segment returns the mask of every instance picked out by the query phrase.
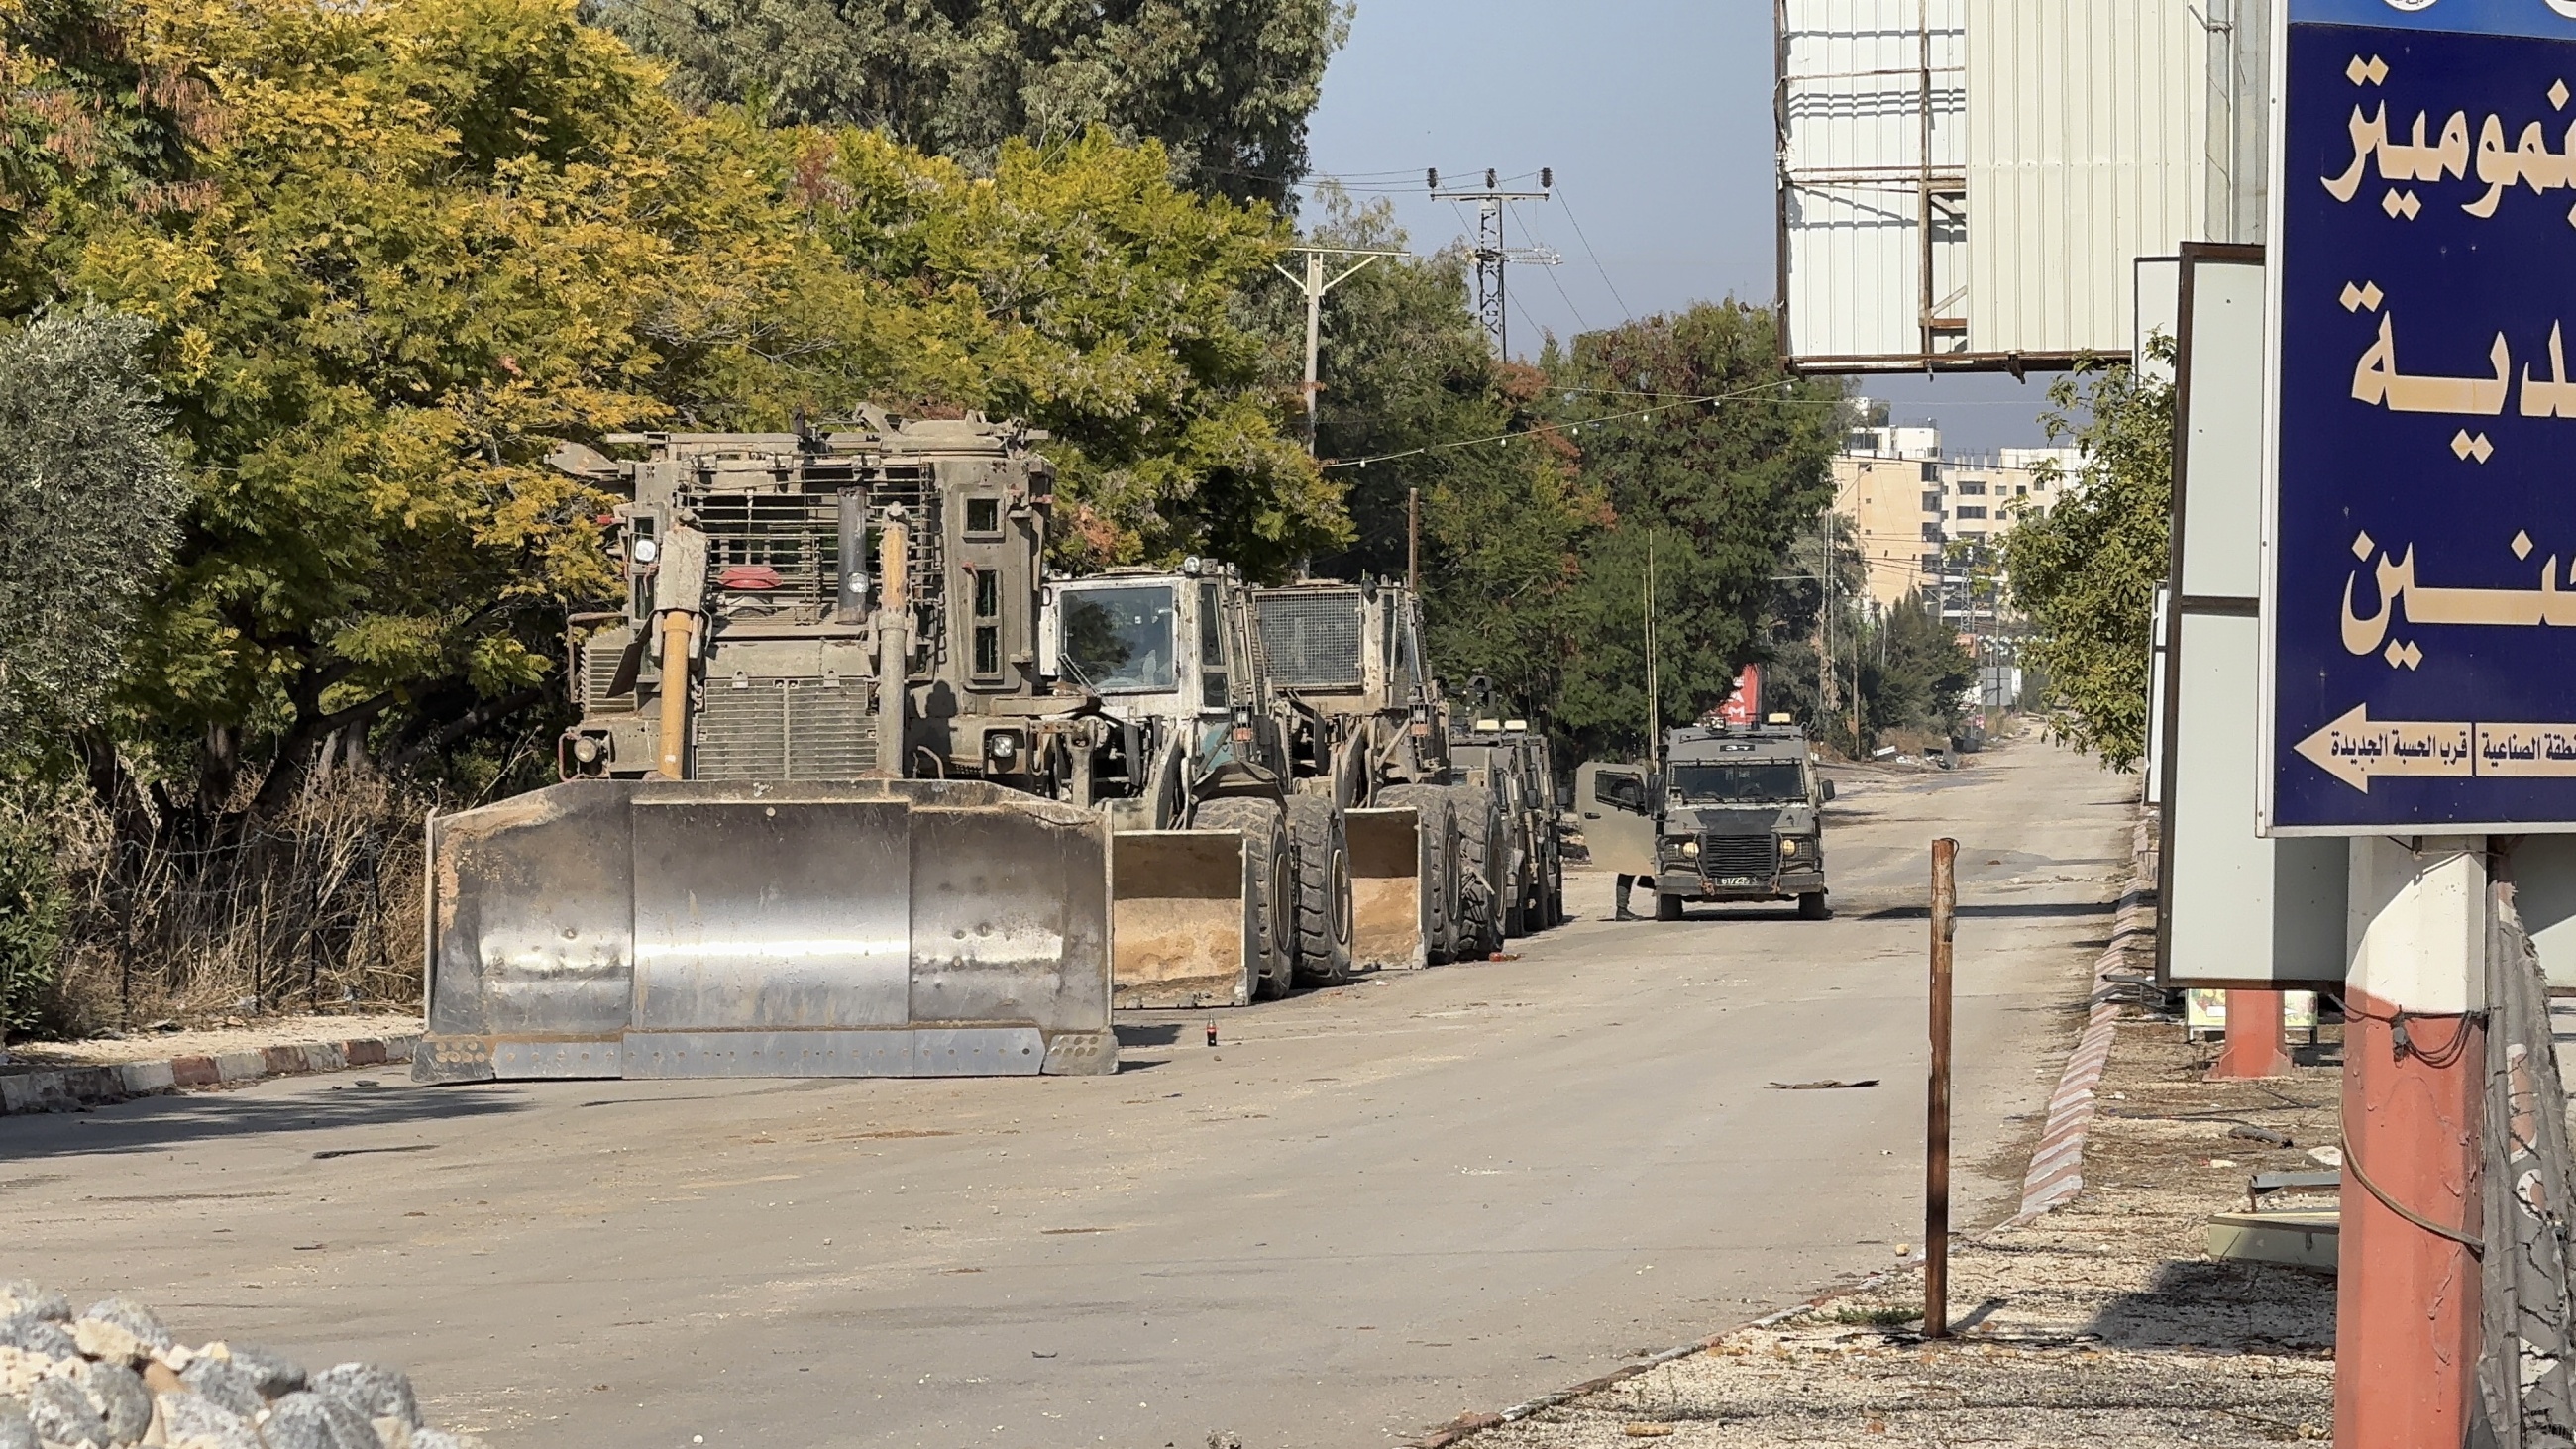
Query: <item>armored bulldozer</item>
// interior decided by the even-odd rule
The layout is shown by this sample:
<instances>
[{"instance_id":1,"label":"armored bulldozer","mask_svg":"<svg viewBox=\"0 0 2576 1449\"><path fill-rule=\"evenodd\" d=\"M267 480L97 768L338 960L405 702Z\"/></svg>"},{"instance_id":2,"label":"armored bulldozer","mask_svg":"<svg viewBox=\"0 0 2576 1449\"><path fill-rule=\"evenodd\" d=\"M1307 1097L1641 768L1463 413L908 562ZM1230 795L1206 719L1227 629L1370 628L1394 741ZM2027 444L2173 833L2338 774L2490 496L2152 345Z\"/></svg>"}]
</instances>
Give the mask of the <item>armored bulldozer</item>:
<instances>
[{"instance_id":1,"label":"armored bulldozer","mask_svg":"<svg viewBox=\"0 0 2576 1449\"><path fill-rule=\"evenodd\" d=\"M1553 927L1563 921L1563 874L1556 776L1549 739L1523 719L1481 713L1474 718L1452 717L1448 747L1453 771L1468 785L1484 787L1492 794L1504 819L1508 859L1498 866L1494 882L1499 897L1504 937L1518 937Z\"/></svg>"},{"instance_id":2,"label":"armored bulldozer","mask_svg":"<svg viewBox=\"0 0 2576 1449\"><path fill-rule=\"evenodd\" d=\"M906 422L868 411L844 429L776 434L647 434L609 438L631 461L568 445L551 462L622 499L607 540L627 579L622 609L576 618L568 663L578 720L559 741L562 784L429 822L427 1035L414 1061L421 1080L575 1076L896 1075L1112 1071L1110 825L1088 802L1088 777L1118 731L1086 697L1050 690L1037 667L1037 589L1053 482L1033 432L980 419Z\"/></svg>"},{"instance_id":3,"label":"armored bulldozer","mask_svg":"<svg viewBox=\"0 0 2576 1449\"><path fill-rule=\"evenodd\" d=\"M1448 752L1448 705L1425 663L1419 602L1409 590L1389 584L1308 581L1252 591L1253 641L1257 662L1300 794L1332 801L1342 811L1353 914L1351 959L1359 966L1398 968L1484 957L1501 945L1501 923L1495 886L1508 855L1504 814L1490 790L1457 779Z\"/></svg>"},{"instance_id":4,"label":"armored bulldozer","mask_svg":"<svg viewBox=\"0 0 2576 1449\"><path fill-rule=\"evenodd\" d=\"M1233 570L1191 558L1176 573L1127 568L1046 585L1041 610L1041 673L1098 701L1105 741L1077 796L1097 803L1113 826L1112 897L1114 1003L1124 1008L1235 1005L1286 992L1297 976L1334 981L1347 974L1350 948L1349 879L1331 867L1342 834L1339 811L1330 797L1296 794L1279 720L1262 709L1263 691L1250 639L1249 592Z\"/></svg>"}]
</instances>

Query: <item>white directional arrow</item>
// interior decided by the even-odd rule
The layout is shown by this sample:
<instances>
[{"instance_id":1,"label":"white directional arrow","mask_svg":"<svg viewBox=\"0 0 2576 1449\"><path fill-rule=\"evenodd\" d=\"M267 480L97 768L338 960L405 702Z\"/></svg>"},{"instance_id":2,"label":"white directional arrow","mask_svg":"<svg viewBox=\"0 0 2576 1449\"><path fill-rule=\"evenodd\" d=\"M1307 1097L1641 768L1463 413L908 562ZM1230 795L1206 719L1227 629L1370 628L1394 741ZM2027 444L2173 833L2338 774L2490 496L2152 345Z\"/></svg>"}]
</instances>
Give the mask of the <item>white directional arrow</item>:
<instances>
[{"instance_id":1,"label":"white directional arrow","mask_svg":"<svg viewBox=\"0 0 2576 1449\"><path fill-rule=\"evenodd\" d=\"M2451 778L2576 778L2576 723L2491 723L2370 720L2366 706L2358 706L2298 743L2296 752L2349 786L2367 794L2372 778L2405 776Z\"/></svg>"},{"instance_id":2,"label":"white directional arrow","mask_svg":"<svg viewBox=\"0 0 2576 1449\"><path fill-rule=\"evenodd\" d=\"M2365 705L2359 705L2298 743L2295 751L2346 784L2366 794L2374 777L2414 776L2464 778L2477 774L2474 743L2479 727L2469 722L2371 721Z\"/></svg>"}]
</instances>

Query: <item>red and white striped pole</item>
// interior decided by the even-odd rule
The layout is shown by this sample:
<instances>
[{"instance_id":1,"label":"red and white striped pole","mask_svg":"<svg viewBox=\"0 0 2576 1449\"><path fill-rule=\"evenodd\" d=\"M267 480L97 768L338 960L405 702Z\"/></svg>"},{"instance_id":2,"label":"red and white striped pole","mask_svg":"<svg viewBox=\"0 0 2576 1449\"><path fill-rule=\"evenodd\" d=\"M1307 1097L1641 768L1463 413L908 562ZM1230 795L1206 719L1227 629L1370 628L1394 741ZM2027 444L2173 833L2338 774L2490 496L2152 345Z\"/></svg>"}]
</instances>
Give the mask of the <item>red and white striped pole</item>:
<instances>
[{"instance_id":1,"label":"red and white striped pole","mask_svg":"<svg viewBox=\"0 0 2576 1449\"><path fill-rule=\"evenodd\" d=\"M2483 837L2359 838L2352 840L2342 1107L2344 1148L2340 1222L2334 1443L2342 1449L2451 1449L2465 1443L2475 1414L2475 1370L2479 1347L2480 1123L2487 841Z\"/></svg>"}]
</instances>

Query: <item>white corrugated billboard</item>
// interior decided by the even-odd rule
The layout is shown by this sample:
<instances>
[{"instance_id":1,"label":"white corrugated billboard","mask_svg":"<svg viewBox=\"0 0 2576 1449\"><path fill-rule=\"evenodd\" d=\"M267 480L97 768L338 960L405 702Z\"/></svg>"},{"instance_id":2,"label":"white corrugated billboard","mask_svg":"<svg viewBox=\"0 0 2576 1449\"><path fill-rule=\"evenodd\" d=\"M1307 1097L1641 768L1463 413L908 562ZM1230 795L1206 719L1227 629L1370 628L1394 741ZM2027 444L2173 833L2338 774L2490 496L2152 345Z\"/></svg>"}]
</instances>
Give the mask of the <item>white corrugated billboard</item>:
<instances>
[{"instance_id":1,"label":"white corrugated billboard","mask_svg":"<svg viewBox=\"0 0 2576 1449\"><path fill-rule=\"evenodd\" d=\"M1876 358L1958 350L1965 325L1958 312L1964 259L1958 213L1964 199L1965 0L1776 0L1781 293L1786 302L1784 348L1791 356L1819 360ZM1930 306L1923 289L1927 264L1931 275Z\"/></svg>"},{"instance_id":2,"label":"white corrugated billboard","mask_svg":"<svg viewBox=\"0 0 2576 1449\"><path fill-rule=\"evenodd\" d=\"M1976 351L2128 354L2134 341L2136 257L2173 254L2182 241L2205 239L2210 36L2190 0L1968 0L1967 49L1966 185L1971 234L1968 256L1968 337Z\"/></svg>"},{"instance_id":3,"label":"white corrugated billboard","mask_svg":"<svg viewBox=\"0 0 2576 1449\"><path fill-rule=\"evenodd\" d=\"M2184 241L2246 239L2244 216L2260 199L2240 184L2249 132L2260 128L2259 54L2244 31L2261 26L2262 0L1776 0L1782 349L1792 365L1811 371L2055 367L2083 354L2125 355L2136 341L2136 258L2174 254Z\"/></svg>"}]
</instances>

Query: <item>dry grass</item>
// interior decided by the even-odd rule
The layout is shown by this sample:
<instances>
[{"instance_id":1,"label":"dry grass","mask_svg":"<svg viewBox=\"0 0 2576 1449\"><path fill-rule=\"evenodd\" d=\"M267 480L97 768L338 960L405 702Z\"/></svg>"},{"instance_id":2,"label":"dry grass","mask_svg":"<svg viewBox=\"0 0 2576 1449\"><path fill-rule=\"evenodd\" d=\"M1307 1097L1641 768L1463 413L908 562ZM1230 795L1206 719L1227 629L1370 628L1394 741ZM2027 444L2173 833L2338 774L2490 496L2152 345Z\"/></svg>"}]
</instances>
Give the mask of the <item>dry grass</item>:
<instances>
[{"instance_id":1,"label":"dry grass","mask_svg":"<svg viewBox=\"0 0 2576 1449\"><path fill-rule=\"evenodd\" d=\"M42 1023L47 1034L74 1037L165 1020L193 1023L278 1010L378 1011L415 1005L420 999L422 817L427 804L376 775L345 772L316 778L286 811L201 848L161 841L119 842L104 811L84 802L59 809L60 859L75 898L68 949Z\"/></svg>"}]
</instances>

